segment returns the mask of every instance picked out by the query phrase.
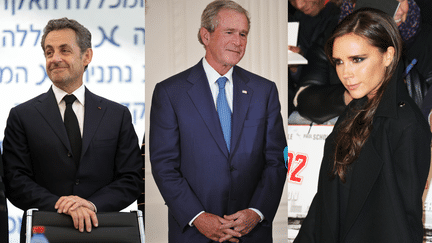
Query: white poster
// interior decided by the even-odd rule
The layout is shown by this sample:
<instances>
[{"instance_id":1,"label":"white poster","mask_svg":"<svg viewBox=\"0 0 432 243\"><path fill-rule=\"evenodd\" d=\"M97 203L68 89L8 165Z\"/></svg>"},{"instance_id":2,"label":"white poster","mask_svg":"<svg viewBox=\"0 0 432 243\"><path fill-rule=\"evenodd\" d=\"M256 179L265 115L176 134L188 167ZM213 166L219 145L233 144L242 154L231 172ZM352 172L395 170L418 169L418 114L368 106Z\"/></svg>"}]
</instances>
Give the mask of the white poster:
<instances>
[{"instance_id":1,"label":"white poster","mask_svg":"<svg viewBox=\"0 0 432 243\"><path fill-rule=\"evenodd\" d=\"M0 146L2 142L7 118L11 108L40 94L47 92L52 84L45 72L45 60L40 42L43 34L43 29L49 20L65 17L76 20L90 30L92 37L93 59L84 75L83 81L87 88L96 94L127 106L131 112L134 126L141 145L144 134L145 87L145 7L144 0L9 0L0 0ZM9 222L10 242L18 242L21 222L22 212L8 204L9 214Z\"/></svg>"}]
</instances>

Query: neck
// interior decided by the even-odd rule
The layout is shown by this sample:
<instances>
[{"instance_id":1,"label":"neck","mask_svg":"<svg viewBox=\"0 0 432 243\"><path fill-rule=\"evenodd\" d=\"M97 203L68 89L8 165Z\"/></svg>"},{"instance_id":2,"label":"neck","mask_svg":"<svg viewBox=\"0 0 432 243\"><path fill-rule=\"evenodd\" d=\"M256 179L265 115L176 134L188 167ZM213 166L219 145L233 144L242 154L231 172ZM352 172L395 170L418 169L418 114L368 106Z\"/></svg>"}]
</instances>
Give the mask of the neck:
<instances>
[{"instance_id":1,"label":"neck","mask_svg":"<svg viewBox=\"0 0 432 243\"><path fill-rule=\"evenodd\" d=\"M210 58L207 57L207 55L205 56L206 60L210 66L222 76L226 74L232 67L231 65L225 64L221 64L217 62L216 62Z\"/></svg>"},{"instance_id":2,"label":"neck","mask_svg":"<svg viewBox=\"0 0 432 243\"><path fill-rule=\"evenodd\" d=\"M69 84L63 85L57 83L53 83L55 86L69 94L71 94L76 90L83 84L82 79L81 82L74 82Z\"/></svg>"}]
</instances>

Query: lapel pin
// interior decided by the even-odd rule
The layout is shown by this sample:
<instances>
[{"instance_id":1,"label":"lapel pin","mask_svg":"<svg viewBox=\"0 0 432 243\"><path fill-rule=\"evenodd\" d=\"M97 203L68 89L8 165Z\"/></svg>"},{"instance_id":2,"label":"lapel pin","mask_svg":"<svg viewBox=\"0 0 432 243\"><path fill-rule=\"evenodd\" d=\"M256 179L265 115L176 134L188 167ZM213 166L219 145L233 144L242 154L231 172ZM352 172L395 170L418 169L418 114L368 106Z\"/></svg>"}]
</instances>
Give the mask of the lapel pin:
<instances>
[{"instance_id":1,"label":"lapel pin","mask_svg":"<svg viewBox=\"0 0 432 243\"><path fill-rule=\"evenodd\" d=\"M247 90L242 90L243 95L244 94L247 94Z\"/></svg>"},{"instance_id":2,"label":"lapel pin","mask_svg":"<svg viewBox=\"0 0 432 243\"><path fill-rule=\"evenodd\" d=\"M98 107L99 110L101 110L101 107Z\"/></svg>"}]
</instances>

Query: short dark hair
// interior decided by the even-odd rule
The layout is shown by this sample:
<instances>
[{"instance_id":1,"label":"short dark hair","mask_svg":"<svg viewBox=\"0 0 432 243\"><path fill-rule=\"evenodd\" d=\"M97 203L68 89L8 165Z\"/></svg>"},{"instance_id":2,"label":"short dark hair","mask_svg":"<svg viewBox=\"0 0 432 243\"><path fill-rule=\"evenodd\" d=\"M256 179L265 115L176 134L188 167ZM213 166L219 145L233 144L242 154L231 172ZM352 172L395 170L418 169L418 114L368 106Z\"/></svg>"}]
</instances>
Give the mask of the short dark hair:
<instances>
[{"instance_id":1,"label":"short dark hair","mask_svg":"<svg viewBox=\"0 0 432 243\"><path fill-rule=\"evenodd\" d=\"M48 34L52 31L66 29L71 29L75 31L76 35L76 41L80 49L80 53L82 54L89 48L91 48L91 34L89 30L75 20L64 17L59 19L53 19L48 22L44 29L44 33L42 37L41 44L43 50L45 53L45 40Z\"/></svg>"},{"instance_id":2,"label":"short dark hair","mask_svg":"<svg viewBox=\"0 0 432 243\"><path fill-rule=\"evenodd\" d=\"M247 19L248 25L248 32L250 29L250 19L248 11L243 8L242 6L235 2L230 0L216 0L207 5L207 6L204 10L201 16L201 25L199 29L204 28L211 33L213 33L215 29L218 25L218 21L217 16L220 11L224 9L233 10L245 15ZM204 45L200 33L200 29L198 32L198 39L200 43Z\"/></svg>"}]
</instances>

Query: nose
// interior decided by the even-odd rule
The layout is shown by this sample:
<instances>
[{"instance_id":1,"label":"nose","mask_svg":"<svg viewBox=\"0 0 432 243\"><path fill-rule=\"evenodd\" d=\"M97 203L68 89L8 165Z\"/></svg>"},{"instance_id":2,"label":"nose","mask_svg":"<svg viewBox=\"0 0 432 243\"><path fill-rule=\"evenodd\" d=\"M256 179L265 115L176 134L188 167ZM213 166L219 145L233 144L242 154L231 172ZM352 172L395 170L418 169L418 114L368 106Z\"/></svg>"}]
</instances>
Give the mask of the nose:
<instances>
[{"instance_id":1,"label":"nose","mask_svg":"<svg viewBox=\"0 0 432 243\"><path fill-rule=\"evenodd\" d=\"M242 43L242 39L240 38L242 38L240 33L237 33L233 35L233 39L231 40L233 40L233 44L237 46L240 46Z\"/></svg>"},{"instance_id":2,"label":"nose","mask_svg":"<svg viewBox=\"0 0 432 243\"><path fill-rule=\"evenodd\" d=\"M62 60L59 54L58 53L54 53L54 54L52 58L53 61L56 62L60 62Z\"/></svg>"},{"instance_id":3,"label":"nose","mask_svg":"<svg viewBox=\"0 0 432 243\"><path fill-rule=\"evenodd\" d=\"M351 63L349 61L349 63L341 65L342 71L342 75L343 79L348 80L353 77L353 72Z\"/></svg>"}]
</instances>

